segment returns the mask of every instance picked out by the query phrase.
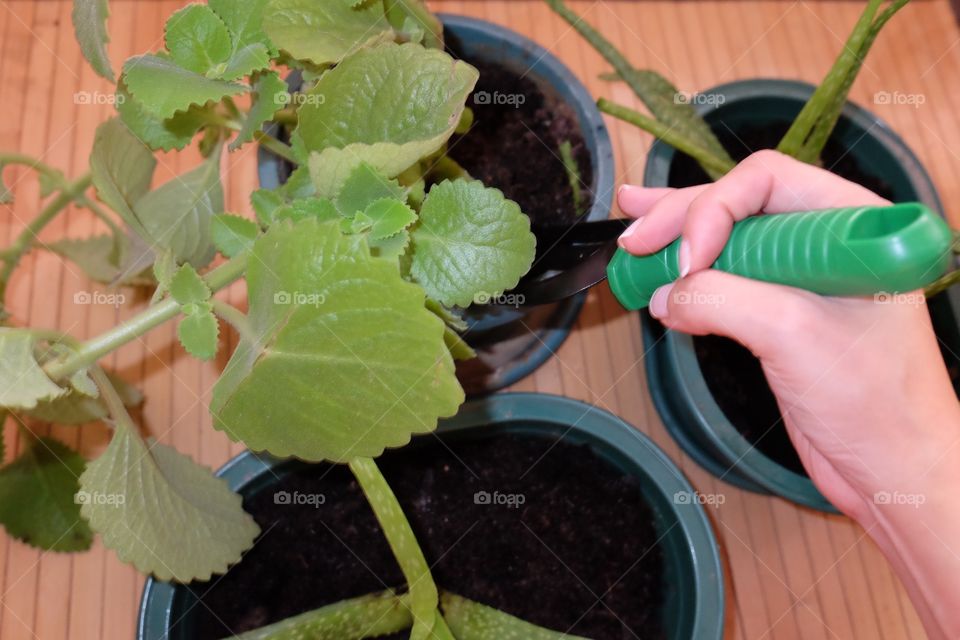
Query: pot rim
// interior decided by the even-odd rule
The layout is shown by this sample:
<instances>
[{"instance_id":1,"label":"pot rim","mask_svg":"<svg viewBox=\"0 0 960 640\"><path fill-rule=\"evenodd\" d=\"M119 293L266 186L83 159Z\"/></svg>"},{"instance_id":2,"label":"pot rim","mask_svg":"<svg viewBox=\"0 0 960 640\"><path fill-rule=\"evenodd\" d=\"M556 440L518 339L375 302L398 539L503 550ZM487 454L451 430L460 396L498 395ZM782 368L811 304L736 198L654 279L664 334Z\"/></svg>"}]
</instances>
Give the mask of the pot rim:
<instances>
[{"instance_id":1,"label":"pot rim","mask_svg":"<svg viewBox=\"0 0 960 640\"><path fill-rule=\"evenodd\" d=\"M683 449L702 466L715 475L718 468L727 467L718 477L753 492L759 488L802 505L826 512L839 512L819 491L810 478L796 473L773 461L742 436L725 416L709 390L697 361L692 336L668 331L660 341L650 344L653 335L644 330L644 338L652 359L659 362L658 370L668 372L678 384L672 386L669 401L663 383L651 391L659 414L672 434L683 433L682 418L670 405L684 407L683 413L722 455L733 462L714 460L704 464L711 454L699 450L687 437L674 437ZM917 156L888 124L863 107L848 100L840 118L848 120L879 142L900 165L921 200L943 216L943 206L933 183ZM704 91L701 95L725 97L722 104L707 100L694 102L697 112L702 115L741 101L766 97L789 98L805 103L816 89L814 85L803 81L769 78L756 78L725 83ZM670 166L676 151L658 139L650 149L644 174L644 185L661 186L666 184Z\"/></svg>"},{"instance_id":2,"label":"pot rim","mask_svg":"<svg viewBox=\"0 0 960 640\"><path fill-rule=\"evenodd\" d=\"M565 439L578 438L603 445L624 456L637 471L624 471L635 476L642 472L664 499L661 504L669 504L683 537L685 551L689 554L694 573L689 577L696 595L692 612L683 611L685 618L694 617L690 638L721 640L723 632L725 611L725 584L718 543L703 506L693 501L678 503L674 498L677 493L694 494L694 489L675 463L646 435L620 418L602 409L577 400L555 395L535 393L502 393L464 404L456 416L441 421L436 432L448 434L479 429L496 424L519 433L525 433L525 426L509 424L518 421L550 423L563 429L561 437ZM176 586L149 577L144 587L138 619L137 639L154 640L160 637L167 638ZM239 491L259 477L290 461L256 453L248 450L233 458L218 470L216 475L225 479L232 490ZM162 636L149 635L153 629L163 629ZM414 439L430 437L427 433Z\"/></svg>"}]
</instances>

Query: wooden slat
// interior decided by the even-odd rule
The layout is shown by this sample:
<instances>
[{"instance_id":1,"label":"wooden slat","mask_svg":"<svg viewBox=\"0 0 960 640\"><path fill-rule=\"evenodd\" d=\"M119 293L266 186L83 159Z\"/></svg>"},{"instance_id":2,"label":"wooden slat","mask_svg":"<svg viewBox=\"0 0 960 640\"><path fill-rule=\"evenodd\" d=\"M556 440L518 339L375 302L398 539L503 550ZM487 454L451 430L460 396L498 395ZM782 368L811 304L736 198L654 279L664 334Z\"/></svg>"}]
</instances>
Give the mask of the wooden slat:
<instances>
[{"instance_id":1,"label":"wooden slat","mask_svg":"<svg viewBox=\"0 0 960 640\"><path fill-rule=\"evenodd\" d=\"M728 576L727 638L773 638L923 638L922 627L899 582L864 531L844 518L811 512L773 498L742 492L706 473L684 455L668 435L647 392L638 317L623 311L604 287L591 293L573 333L549 362L514 388L577 397L616 413L657 442L703 493L724 495L724 505L707 510L723 550ZM751 77L788 77L817 83L841 48L862 4L833 0L797 3L784 0L571 0L571 6L600 28L638 65L664 72L683 91L697 91L722 82ZM81 105L73 98L78 91L109 93L112 89L83 62L72 36L69 0L0 0L0 148L40 155L73 177L85 171L96 125L111 115L110 105ZM880 37L853 92L853 98L882 117L906 139L933 175L952 221L960 226L960 136L953 107L960 102L960 34L947 0L912 2ZM88 554L44 554L0 535L0 638L9 639L130 638L144 579L98 542ZM214 468L243 449L214 429L206 409L210 390L237 338L225 329L221 356L205 365L186 357L176 341L174 325L167 325L116 352L106 362L144 390L148 400L136 416L147 433ZM143 300L132 297L119 308L74 304L74 293L94 289L75 268L39 250L27 256L8 293L15 321L68 329L79 337L95 335L134 313ZM430 3L438 10L481 17L523 32L558 55L593 92L637 108L643 107L626 86L597 78L609 66L573 31L537 0L441 0ZM163 21L186 0L112 0L110 56L116 70L127 56L161 46ZM6 244L42 206L33 174L13 168L4 175L18 197L13 207L0 207L0 243ZM640 183L650 136L621 122L606 119L617 153L617 182ZM229 210L250 215L248 196L257 183L253 146L223 158ZM95 457L110 437L105 427L37 427ZM71 210L42 233L41 240L83 236L104 228L87 211ZM200 159L194 151L159 156L158 183L194 166ZM874 94L881 91L923 95L922 105L874 104ZM7 423L4 433L11 458L20 447L15 426ZM244 286L236 285L218 295L243 307Z\"/></svg>"}]
</instances>

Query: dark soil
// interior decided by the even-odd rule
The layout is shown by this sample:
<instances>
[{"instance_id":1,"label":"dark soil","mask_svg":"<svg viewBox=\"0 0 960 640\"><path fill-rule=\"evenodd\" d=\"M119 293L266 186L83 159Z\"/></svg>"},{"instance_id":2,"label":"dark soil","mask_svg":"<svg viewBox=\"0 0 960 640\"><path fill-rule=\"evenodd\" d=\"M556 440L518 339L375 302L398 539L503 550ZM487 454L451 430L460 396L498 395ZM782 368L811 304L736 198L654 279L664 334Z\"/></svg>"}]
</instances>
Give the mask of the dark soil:
<instances>
[{"instance_id":1,"label":"dark soil","mask_svg":"<svg viewBox=\"0 0 960 640\"><path fill-rule=\"evenodd\" d=\"M696 355L710 392L725 415L743 436L768 457L794 472L806 475L798 456L790 441L774 395L767 382L758 359L747 349L737 342L723 337L694 337ZM754 151L775 147L789 127L789 123L785 121L762 127L745 127L735 132L726 129L716 132L720 141L735 160L740 161ZM865 173L843 145L832 139L827 144L822 155L825 166L838 175L861 185L888 199L894 198L891 187L879 178ZM709 182L709 178L691 157L679 153L669 173L669 186L684 187ZM949 347L940 345L956 388L960 389L960 360L949 352ZM934 315L934 325L945 322L956 324L955 318ZM930 308L946 302L933 299Z\"/></svg>"},{"instance_id":2,"label":"dark soil","mask_svg":"<svg viewBox=\"0 0 960 640\"><path fill-rule=\"evenodd\" d=\"M467 104L474 112L474 124L469 132L450 141L449 154L475 178L501 190L509 198L517 202L535 225L569 225L591 206L592 163L575 114L566 103L545 94L534 81L500 65L470 60L481 71L478 83ZM581 175L581 202L578 210L566 170L560 158L559 146L569 140Z\"/></svg>"},{"instance_id":3,"label":"dark soil","mask_svg":"<svg viewBox=\"0 0 960 640\"><path fill-rule=\"evenodd\" d=\"M659 616L663 562L651 511L645 503L638 482L616 470L586 448L545 438L499 435L476 440L430 441L382 456L381 466L408 516L440 586L544 626L600 640L664 637ZM358 486L344 466L304 465L244 503L265 532L252 550L221 579L191 587L204 601L193 609L196 632L187 637L212 640L268 624L339 600L405 584L402 575ZM274 504L275 490L324 495L322 506ZM477 504L474 497L477 491L524 497L523 506Z\"/></svg>"}]
</instances>

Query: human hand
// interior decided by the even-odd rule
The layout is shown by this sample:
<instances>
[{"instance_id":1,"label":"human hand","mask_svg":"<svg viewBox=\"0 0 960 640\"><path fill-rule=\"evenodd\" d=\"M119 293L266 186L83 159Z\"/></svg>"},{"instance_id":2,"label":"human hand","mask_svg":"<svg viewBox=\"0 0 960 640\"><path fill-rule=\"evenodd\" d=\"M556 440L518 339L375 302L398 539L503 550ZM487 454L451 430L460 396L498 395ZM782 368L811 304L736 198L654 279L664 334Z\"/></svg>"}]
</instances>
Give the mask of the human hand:
<instances>
[{"instance_id":1,"label":"human hand","mask_svg":"<svg viewBox=\"0 0 960 640\"><path fill-rule=\"evenodd\" d=\"M960 480L960 409L942 360L921 290L883 300L824 297L799 289L752 280L710 269L725 245L734 223L752 215L889 203L870 191L825 171L772 151L755 153L716 183L676 190L625 186L617 196L622 211L639 219L621 236L621 246L635 255L657 252L680 236L680 280L659 289L652 298L648 310L668 328L696 335L715 334L735 339L751 350L760 360L779 405L788 433L814 483L834 505L860 522L882 546L909 589L932 636L948 635L960 626L958 614L927 597L934 586L960 596L956 581L944 585L946 566L960 567L960 558L932 539L925 548L908 539L939 530L949 540L960 531L960 520L953 498ZM921 530L914 506L877 504L876 494L923 495L928 532Z\"/></svg>"}]
</instances>

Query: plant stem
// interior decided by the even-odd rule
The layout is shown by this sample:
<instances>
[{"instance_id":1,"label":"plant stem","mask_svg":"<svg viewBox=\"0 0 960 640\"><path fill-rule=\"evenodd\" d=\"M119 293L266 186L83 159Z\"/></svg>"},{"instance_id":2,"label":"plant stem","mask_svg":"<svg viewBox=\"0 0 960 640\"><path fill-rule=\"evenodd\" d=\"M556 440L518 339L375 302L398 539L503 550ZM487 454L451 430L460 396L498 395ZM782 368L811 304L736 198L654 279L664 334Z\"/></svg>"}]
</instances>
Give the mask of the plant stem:
<instances>
[{"instance_id":1,"label":"plant stem","mask_svg":"<svg viewBox=\"0 0 960 640\"><path fill-rule=\"evenodd\" d=\"M576 30L611 64L619 76L643 102L655 119L663 123L668 129L677 131L681 135L707 150L714 156L733 165L732 160L709 126L692 105L679 99L681 95L677 88L661 75L651 70L641 70L633 67L620 51L599 32L564 4L563 0L547 0L547 4ZM702 166L712 178L716 179L723 176L712 167Z\"/></svg>"},{"instance_id":2,"label":"plant stem","mask_svg":"<svg viewBox=\"0 0 960 640\"><path fill-rule=\"evenodd\" d=\"M5 309L5 294L9 280L24 254L33 246L33 242L43 228L92 184L92 176L88 174L66 185L57 196L23 230L9 247L3 252L3 266L0 270L0 313Z\"/></svg>"},{"instance_id":3,"label":"plant stem","mask_svg":"<svg viewBox=\"0 0 960 640\"><path fill-rule=\"evenodd\" d=\"M601 111L637 126L697 160L704 168L723 176L735 166L733 162L717 156L691 139L685 136L677 130L648 116L603 98L596 103Z\"/></svg>"},{"instance_id":4,"label":"plant stem","mask_svg":"<svg viewBox=\"0 0 960 640\"><path fill-rule=\"evenodd\" d=\"M413 626L410 636L411 640L432 638L439 598L438 591L425 558L407 519L392 490L372 458L355 458L349 462L349 466L371 505L406 580L410 594L410 609L413 616Z\"/></svg>"},{"instance_id":5,"label":"plant stem","mask_svg":"<svg viewBox=\"0 0 960 640\"><path fill-rule=\"evenodd\" d=\"M833 65L794 121L778 146L778 150L795 158L808 162L815 162L819 157L819 149L813 159L808 159L812 154L813 148L805 148L814 128L841 95L845 99L844 88L852 85L851 74L855 75L862 62L861 53L866 54L862 47L870 34L870 29L873 18L883 0L870 0Z\"/></svg>"},{"instance_id":6,"label":"plant stem","mask_svg":"<svg viewBox=\"0 0 960 640\"><path fill-rule=\"evenodd\" d=\"M275 113L272 119L275 122L282 125L290 126L294 126L298 124L298 117L296 109L292 107L285 107Z\"/></svg>"},{"instance_id":7,"label":"plant stem","mask_svg":"<svg viewBox=\"0 0 960 640\"><path fill-rule=\"evenodd\" d=\"M14 153L0 153L0 166L7 165L19 165L28 167L51 178L60 189L64 189L68 187L68 183L59 170L45 163L40 160L24 154Z\"/></svg>"},{"instance_id":8,"label":"plant stem","mask_svg":"<svg viewBox=\"0 0 960 640\"><path fill-rule=\"evenodd\" d=\"M54 361L45 367L45 371L51 379L58 380L68 376L95 363L102 357L142 335L177 315L180 308L179 304L170 297L150 307L110 330L81 344L71 356L61 361ZM247 264L247 256L242 254L219 266L205 276L204 280L213 293L222 289L241 277L245 271Z\"/></svg>"},{"instance_id":9,"label":"plant stem","mask_svg":"<svg viewBox=\"0 0 960 640\"><path fill-rule=\"evenodd\" d=\"M265 148L284 159L295 165L300 164L291 147L278 139L263 131L258 130L254 132L254 138Z\"/></svg>"},{"instance_id":10,"label":"plant stem","mask_svg":"<svg viewBox=\"0 0 960 640\"><path fill-rule=\"evenodd\" d=\"M959 283L960 283L960 270L954 270L946 274L926 287L924 288L925 297L930 298L946 290Z\"/></svg>"},{"instance_id":11,"label":"plant stem","mask_svg":"<svg viewBox=\"0 0 960 640\"><path fill-rule=\"evenodd\" d=\"M251 328L248 317L235 307L224 301L213 298L211 303L214 313L233 327L236 332L243 338L250 340L255 339Z\"/></svg>"}]
</instances>

